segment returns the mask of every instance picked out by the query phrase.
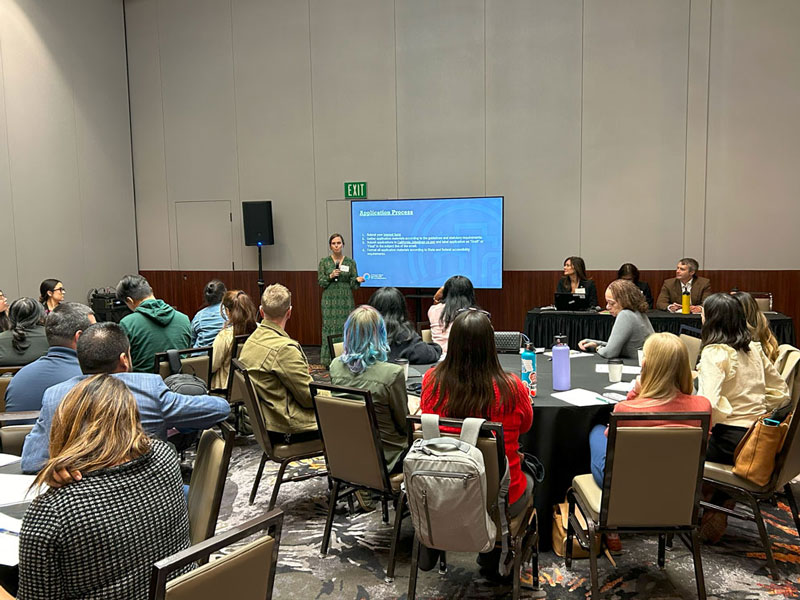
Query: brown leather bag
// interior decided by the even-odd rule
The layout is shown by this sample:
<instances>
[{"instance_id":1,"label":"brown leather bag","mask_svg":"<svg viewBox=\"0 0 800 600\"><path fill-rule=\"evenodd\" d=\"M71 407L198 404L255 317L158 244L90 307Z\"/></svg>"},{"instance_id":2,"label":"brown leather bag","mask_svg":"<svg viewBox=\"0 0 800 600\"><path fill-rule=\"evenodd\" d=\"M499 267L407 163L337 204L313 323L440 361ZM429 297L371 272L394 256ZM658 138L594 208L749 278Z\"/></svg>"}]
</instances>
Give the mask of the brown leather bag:
<instances>
[{"instance_id":1,"label":"brown leather bag","mask_svg":"<svg viewBox=\"0 0 800 600\"><path fill-rule=\"evenodd\" d=\"M789 418L778 425L765 424L763 420L771 418L769 414L762 416L751 426L734 451L734 463L733 470L734 474L760 486L768 485L775 467L776 456L781 451L789 425L788 424Z\"/></svg>"},{"instance_id":2,"label":"brown leather bag","mask_svg":"<svg viewBox=\"0 0 800 600\"><path fill-rule=\"evenodd\" d=\"M564 502L553 506L553 511L552 540L553 550L558 556L565 557L568 517L568 502ZM588 558L589 552L581 547L575 535L572 542L572 558ZM582 527L586 529L586 522L580 510L576 505L575 513Z\"/></svg>"}]
</instances>

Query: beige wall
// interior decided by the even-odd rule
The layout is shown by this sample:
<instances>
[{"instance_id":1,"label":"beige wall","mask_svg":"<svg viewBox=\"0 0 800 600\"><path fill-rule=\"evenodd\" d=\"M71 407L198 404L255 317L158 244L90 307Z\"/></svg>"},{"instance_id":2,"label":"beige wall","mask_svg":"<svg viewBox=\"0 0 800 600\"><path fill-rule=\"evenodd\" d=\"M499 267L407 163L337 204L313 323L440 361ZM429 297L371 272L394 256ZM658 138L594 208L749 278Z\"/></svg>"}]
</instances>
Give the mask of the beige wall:
<instances>
[{"instance_id":1,"label":"beige wall","mask_svg":"<svg viewBox=\"0 0 800 600\"><path fill-rule=\"evenodd\" d=\"M230 228L231 248L218 248L239 269L255 268L255 249L242 247L240 201L273 200L276 246L265 249L265 265L274 270L310 270L326 249L327 233L347 222L342 182L367 180L370 198L503 194L506 198L506 269L556 269L566 255L581 253L591 269L614 269L628 259L644 269L671 268L680 256L693 255L708 269L800 269L794 225L800 221L800 120L797 109L800 99L800 4L793 0L603 0L307 0L126 0L133 147L141 269L180 269L178 231L190 231L191 221L178 222L177 203L230 202L233 221L213 209L191 213L217 215L210 227ZM195 244L195 264L218 264L217 248Z\"/></svg>"},{"instance_id":2,"label":"beige wall","mask_svg":"<svg viewBox=\"0 0 800 600\"><path fill-rule=\"evenodd\" d=\"M122 274L137 269L123 11L122 1L98 0L71 0L67 2L0 0L0 215L0 286L8 297L37 296L40 280L55 276L63 281L70 300L85 301L88 288L116 284Z\"/></svg>"}]
</instances>

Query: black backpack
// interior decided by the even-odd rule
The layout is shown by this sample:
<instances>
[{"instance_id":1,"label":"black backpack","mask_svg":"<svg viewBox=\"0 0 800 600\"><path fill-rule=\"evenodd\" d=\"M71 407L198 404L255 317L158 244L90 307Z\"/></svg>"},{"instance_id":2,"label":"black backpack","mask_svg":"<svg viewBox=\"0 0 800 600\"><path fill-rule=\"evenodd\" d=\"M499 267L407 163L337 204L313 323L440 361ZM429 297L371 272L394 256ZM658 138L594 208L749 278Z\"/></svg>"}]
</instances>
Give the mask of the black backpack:
<instances>
[{"instance_id":1,"label":"black backpack","mask_svg":"<svg viewBox=\"0 0 800 600\"><path fill-rule=\"evenodd\" d=\"M182 366L181 359L177 350L173 349L167 351L168 362L171 374L164 381L167 387L172 391L184 395L204 395L208 394L208 388L204 380L194 374L184 373L180 373Z\"/></svg>"}]
</instances>

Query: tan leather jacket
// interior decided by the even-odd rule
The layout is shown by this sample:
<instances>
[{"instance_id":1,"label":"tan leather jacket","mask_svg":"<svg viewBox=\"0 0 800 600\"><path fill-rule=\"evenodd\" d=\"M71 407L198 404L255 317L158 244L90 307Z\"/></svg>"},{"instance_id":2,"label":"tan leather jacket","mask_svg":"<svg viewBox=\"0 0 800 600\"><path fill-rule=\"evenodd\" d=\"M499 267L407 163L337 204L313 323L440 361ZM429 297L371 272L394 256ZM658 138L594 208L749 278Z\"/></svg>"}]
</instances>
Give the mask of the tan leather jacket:
<instances>
[{"instance_id":1,"label":"tan leather jacket","mask_svg":"<svg viewBox=\"0 0 800 600\"><path fill-rule=\"evenodd\" d=\"M299 343L291 338L281 327L265 319L247 340L242 349L239 360L246 367L256 390L266 426L269 431L285 433L295 433L313 430L317 428L309 386L312 381L307 360Z\"/></svg>"}]
</instances>

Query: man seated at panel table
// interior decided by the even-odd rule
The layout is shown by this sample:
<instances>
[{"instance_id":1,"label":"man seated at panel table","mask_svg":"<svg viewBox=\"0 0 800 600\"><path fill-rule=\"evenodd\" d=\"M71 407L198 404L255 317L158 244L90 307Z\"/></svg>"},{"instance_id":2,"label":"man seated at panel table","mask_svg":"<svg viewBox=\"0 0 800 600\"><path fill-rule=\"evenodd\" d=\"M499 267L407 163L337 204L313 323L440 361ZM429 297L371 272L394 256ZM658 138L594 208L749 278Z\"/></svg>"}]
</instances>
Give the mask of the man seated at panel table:
<instances>
[{"instance_id":1,"label":"man seated at panel table","mask_svg":"<svg viewBox=\"0 0 800 600\"><path fill-rule=\"evenodd\" d=\"M291 292L282 284L272 284L264 290L261 300L260 312L263 319L243 345L239 360L246 369L257 393L258 400L268 433L273 444L291 444L318 439L319 435L309 386L312 382L308 361L299 343L291 338L285 331L286 324L292 315Z\"/></svg>"},{"instance_id":2,"label":"man seated at panel table","mask_svg":"<svg viewBox=\"0 0 800 600\"><path fill-rule=\"evenodd\" d=\"M63 302L55 307L48 315L45 322L45 331L49 347L47 354L22 368L12 379L7 388L5 399L7 412L36 411L41 409L43 396L47 388L82 374L76 351L77 341L81 334L96 322L93 311L86 305L74 302Z\"/></svg>"},{"instance_id":3,"label":"man seated at panel table","mask_svg":"<svg viewBox=\"0 0 800 600\"><path fill-rule=\"evenodd\" d=\"M51 387L44 394L41 413L32 431L25 439L21 461L21 468L24 473L34 473L41 469L49 457L49 443L50 429L54 414L61 401L76 384L91 375L101 373L112 374L124 382L133 394L139 409L142 426L150 436L163 440L167 440L167 430L171 428L192 429L196 430L208 428L225 419L230 414L230 406L224 398L207 395L185 395L169 391L160 375L151 373L131 373L130 342L121 327L115 323L105 322L90 326L78 339L77 355L83 374Z\"/></svg>"},{"instance_id":4,"label":"man seated at panel table","mask_svg":"<svg viewBox=\"0 0 800 600\"><path fill-rule=\"evenodd\" d=\"M699 314L704 300L711 294L710 280L696 275L699 268L698 262L692 258L681 258L678 263L676 269L676 277L665 280L656 303L656 308L660 310L666 310L673 313L682 311L682 297L685 290L690 293L690 313Z\"/></svg>"}]
</instances>

